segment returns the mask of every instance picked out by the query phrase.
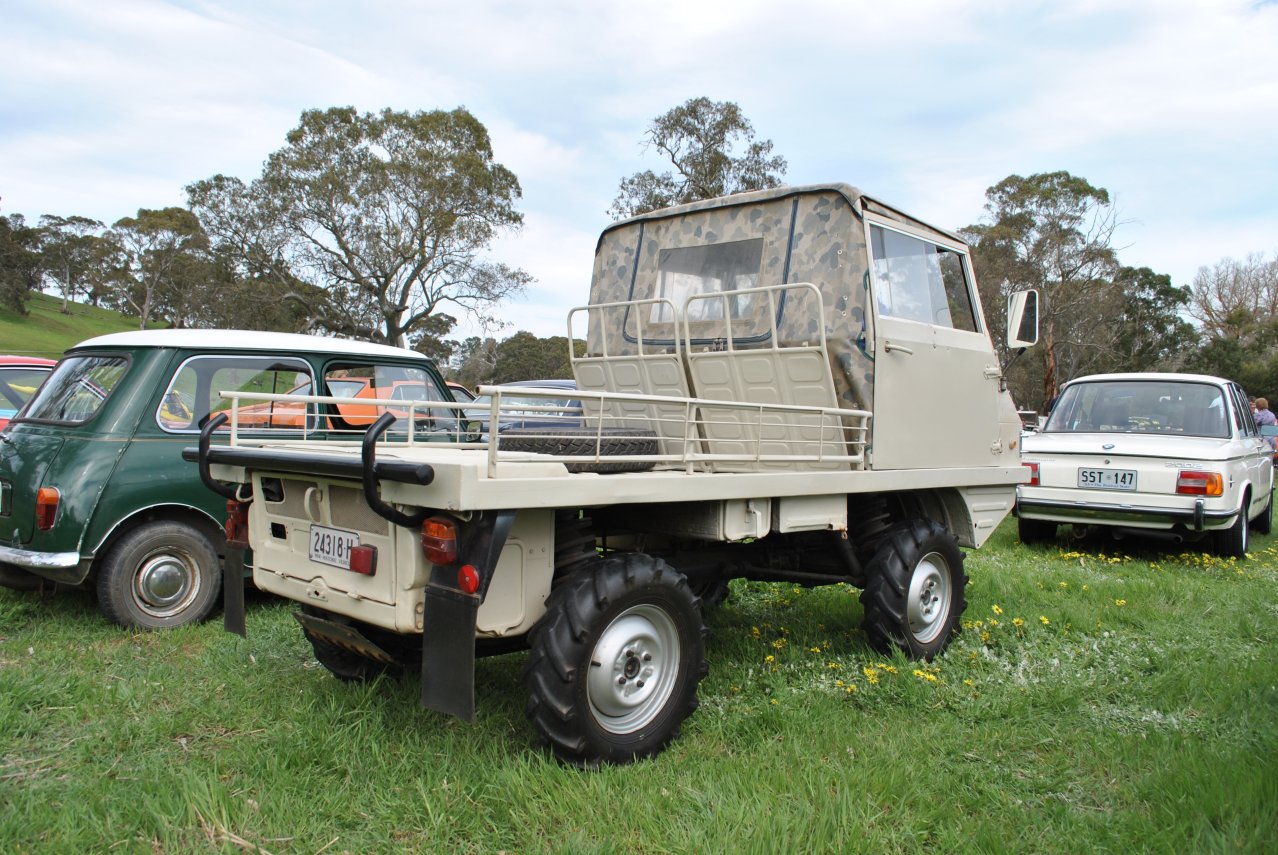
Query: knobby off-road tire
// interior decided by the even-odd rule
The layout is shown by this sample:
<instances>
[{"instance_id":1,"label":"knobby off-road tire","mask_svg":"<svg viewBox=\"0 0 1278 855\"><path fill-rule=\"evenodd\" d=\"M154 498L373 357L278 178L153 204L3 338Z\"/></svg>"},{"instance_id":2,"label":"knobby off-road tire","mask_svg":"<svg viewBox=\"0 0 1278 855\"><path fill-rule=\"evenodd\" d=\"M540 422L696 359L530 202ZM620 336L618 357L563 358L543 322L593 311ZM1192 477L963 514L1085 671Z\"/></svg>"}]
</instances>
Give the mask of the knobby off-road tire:
<instances>
[{"instance_id":1,"label":"knobby off-road tire","mask_svg":"<svg viewBox=\"0 0 1278 855\"><path fill-rule=\"evenodd\" d=\"M381 662L340 646L318 636L303 628L304 635L311 644L316 660L339 681L353 683L368 682L384 674L391 677L402 676L402 668L398 665ZM371 641L378 643L383 639L373 638L364 626L343 616L308 606L302 606L302 611L333 622L356 626Z\"/></svg>"},{"instance_id":2,"label":"knobby off-road tire","mask_svg":"<svg viewBox=\"0 0 1278 855\"><path fill-rule=\"evenodd\" d=\"M628 762L656 755L679 734L681 724L697 707L696 687L709 670L704 657L706 630L694 596L684 576L659 559L637 553L598 561L562 583L547 600L547 612L531 632L531 653L524 677L529 694L526 713L534 727L560 760L581 766Z\"/></svg>"},{"instance_id":3,"label":"knobby off-road tire","mask_svg":"<svg viewBox=\"0 0 1278 855\"><path fill-rule=\"evenodd\" d=\"M595 430L574 428L511 428L500 432L500 446L508 450L572 456L595 455L597 442L600 456L641 455L654 455L658 453L657 435L652 431L622 428L606 428L597 436ZM635 461L613 462L578 461L564 463L569 472L618 473L648 471L654 467L653 461Z\"/></svg>"},{"instance_id":4,"label":"knobby off-road tire","mask_svg":"<svg viewBox=\"0 0 1278 855\"><path fill-rule=\"evenodd\" d=\"M1245 495L1237 518L1234 524L1227 529L1217 531L1214 536L1214 548L1216 553L1224 557L1242 558L1246 555L1249 544L1249 525L1247 517L1249 499Z\"/></svg>"},{"instance_id":5,"label":"knobby off-road tire","mask_svg":"<svg viewBox=\"0 0 1278 855\"><path fill-rule=\"evenodd\" d=\"M98 570L96 585L99 607L108 618L123 626L151 629L171 628L201 621L207 618L217 604L221 583L217 552L206 535L193 526L176 521L160 521L145 524L125 535L109 551Z\"/></svg>"},{"instance_id":6,"label":"knobby off-road tire","mask_svg":"<svg viewBox=\"0 0 1278 855\"><path fill-rule=\"evenodd\" d=\"M1273 495L1271 491L1269 500L1266 505L1265 510L1255 519L1251 523L1252 528L1257 532L1261 534L1270 534L1272 531Z\"/></svg>"},{"instance_id":7,"label":"knobby off-road tire","mask_svg":"<svg viewBox=\"0 0 1278 855\"><path fill-rule=\"evenodd\" d=\"M873 648L887 654L899 648L912 658L930 661L944 650L958 630L961 616L966 607L964 557L953 534L940 524L930 519L914 519L893 526L866 569L867 581L860 599L864 609L863 627Z\"/></svg>"},{"instance_id":8,"label":"knobby off-road tire","mask_svg":"<svg viewBox=\"0 0 1278 855\"><path fill-rule=\"evenodd\" d=\"M1018 518L1018 535L1022 543L1028 545L1047 542L1054 540L1058 529L1058 524L1054 522L1034 519Z\"/></svg>"}]
</instances>

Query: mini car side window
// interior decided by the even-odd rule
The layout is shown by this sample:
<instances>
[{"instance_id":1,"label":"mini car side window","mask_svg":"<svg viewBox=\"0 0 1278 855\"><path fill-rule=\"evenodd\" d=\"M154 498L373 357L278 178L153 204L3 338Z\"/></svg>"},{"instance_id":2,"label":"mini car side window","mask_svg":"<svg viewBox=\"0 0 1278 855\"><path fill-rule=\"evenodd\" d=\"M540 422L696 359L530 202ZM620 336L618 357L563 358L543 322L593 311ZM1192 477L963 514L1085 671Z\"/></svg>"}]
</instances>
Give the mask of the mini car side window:
<instances>
[{"instance_id":1,"label":"mini car side window","mask_svg":"<svg viewBox=\"0 0 1278 855\"><path fill-rule=\"evenodd\" d=\"M157 423L166 432L197 432L209 416L223 412L230 413L233 401L223 396L224 392L310 394L312 381L309 365L305 361L295 358L208 355L189 358L177 370L161 398L156 414ZM315 426L315 413L304 405L288 402L242 400L239 407L238 418L241 429L312 430Z\"/></svg>"}]
</instances>

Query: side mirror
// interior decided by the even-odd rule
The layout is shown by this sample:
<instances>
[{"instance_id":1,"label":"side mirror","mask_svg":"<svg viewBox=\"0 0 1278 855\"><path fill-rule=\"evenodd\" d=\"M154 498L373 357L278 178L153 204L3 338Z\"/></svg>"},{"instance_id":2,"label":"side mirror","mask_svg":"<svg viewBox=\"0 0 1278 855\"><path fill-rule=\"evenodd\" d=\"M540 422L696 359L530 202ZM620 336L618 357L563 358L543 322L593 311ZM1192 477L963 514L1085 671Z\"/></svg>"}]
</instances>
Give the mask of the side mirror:
<instances>
[{"instance_id":1,"label":"side mirror","mask_svg":"<svg viewBox=\"0 0 1278 855\"><path fill-rule=\"evenodd\" d=\"M1011 293L1008 302L1007 337L1006 342L1009 348L1018 349L1029 347L1037 343L1039 335L1039 296L1036 290L1025 290Z\"/></svg>"}]
</instances>

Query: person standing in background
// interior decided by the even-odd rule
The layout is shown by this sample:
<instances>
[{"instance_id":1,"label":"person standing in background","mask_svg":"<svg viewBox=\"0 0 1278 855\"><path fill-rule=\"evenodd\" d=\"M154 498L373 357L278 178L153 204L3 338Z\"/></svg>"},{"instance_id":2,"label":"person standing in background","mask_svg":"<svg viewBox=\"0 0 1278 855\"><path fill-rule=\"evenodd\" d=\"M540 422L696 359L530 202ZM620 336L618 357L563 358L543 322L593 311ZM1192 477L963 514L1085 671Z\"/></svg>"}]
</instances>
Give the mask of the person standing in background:
<instances>
[{"instance_id":1,"label":"person standing in background","mask_svg":"<svg viewBox=\"0 0 1278 855\"><path fill-rule=\"evenodd\" d=\"M1275 425L1278 421L1273 412L1269 410L1267 398L1259 397L1254 400L1254 414L1257 426L1262 427L1268 425ZM1270 446L1271 451L1275 450L1275 437L1263 437Z\"/></svg>"}]
</instances>

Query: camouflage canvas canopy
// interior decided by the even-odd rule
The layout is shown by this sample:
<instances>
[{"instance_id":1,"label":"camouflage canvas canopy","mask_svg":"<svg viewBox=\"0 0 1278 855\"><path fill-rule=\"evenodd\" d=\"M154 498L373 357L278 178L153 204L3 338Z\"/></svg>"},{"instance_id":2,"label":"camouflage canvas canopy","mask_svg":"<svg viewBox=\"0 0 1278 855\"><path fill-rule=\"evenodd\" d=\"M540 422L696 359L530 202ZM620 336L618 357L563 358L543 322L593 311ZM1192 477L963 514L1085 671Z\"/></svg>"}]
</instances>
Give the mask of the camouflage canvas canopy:
<instances>
[{"instance_id":1,"label":"camouflage canvas canopy","mask_svg":"<svg viewBox=\"0 0 1278 855\"><path fill-rule=\"evenodd\" d=\"M723 347L724 331L729 329L733 347L811 344L824 329L836 391L842 406L870 409L874 399L874 324L870 290L871 261L867 248L866 211L904 223L951 243L962 239L908 216L865 195L847 183L788 187L746 193L657 211L617 223L604 232L597 247L591 294L591 304L660 299L671 302L628 307L620 324L608 314L593 314L586 347L590 355L635 353L641 346L674 348L686 336L689 349ZM688 302L684 328L677 323L688 297L791 283L812 283L820 301L807 290L786 290L779 300L757 295Z\"/></svg>"}]
</instances>

